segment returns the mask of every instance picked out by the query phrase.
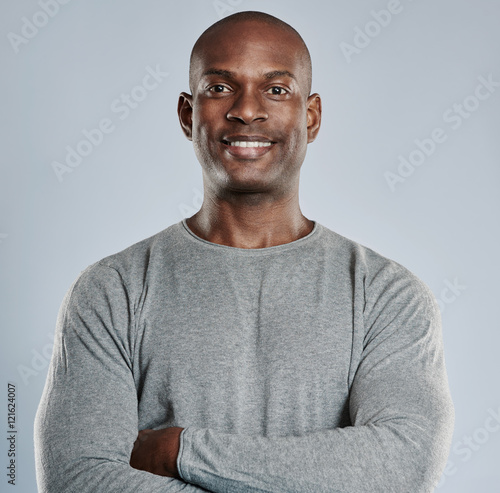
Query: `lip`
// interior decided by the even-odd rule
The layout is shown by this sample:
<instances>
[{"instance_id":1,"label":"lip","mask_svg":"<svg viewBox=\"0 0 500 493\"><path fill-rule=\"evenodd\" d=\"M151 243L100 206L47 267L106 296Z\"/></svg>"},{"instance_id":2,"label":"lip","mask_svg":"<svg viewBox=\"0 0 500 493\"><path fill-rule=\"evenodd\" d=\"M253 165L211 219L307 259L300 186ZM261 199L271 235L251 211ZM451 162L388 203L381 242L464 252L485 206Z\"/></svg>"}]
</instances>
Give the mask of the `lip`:
<instances>
[{"instance_id":1,"label":"lip","mask_svg":"<svg viewBox=\"0 0 500 493\"><path fill-rule=\"evenodd\" d=\"M231 142L244 141L248 142L251 141L266 142L270 142L274 143L275 142L265 136L261 135L232 134L230 135L224 136L223 141Z\"/></svg>"},{"instance_id":2,"label":"lip","mask_svg":"<svg viewBox=\"0 0 500 493\"><path fill-rule=\"evenodd\" d=\"M276 142L275 142L264 136L260 135L228 135L223 138L221 142L226 152L232 156L241 159L257 159L263 156L272 150ZM228 142L257 142L270 143L271 145L264 147L248 147L230 146Z\"/></svg>"}]
</instances>

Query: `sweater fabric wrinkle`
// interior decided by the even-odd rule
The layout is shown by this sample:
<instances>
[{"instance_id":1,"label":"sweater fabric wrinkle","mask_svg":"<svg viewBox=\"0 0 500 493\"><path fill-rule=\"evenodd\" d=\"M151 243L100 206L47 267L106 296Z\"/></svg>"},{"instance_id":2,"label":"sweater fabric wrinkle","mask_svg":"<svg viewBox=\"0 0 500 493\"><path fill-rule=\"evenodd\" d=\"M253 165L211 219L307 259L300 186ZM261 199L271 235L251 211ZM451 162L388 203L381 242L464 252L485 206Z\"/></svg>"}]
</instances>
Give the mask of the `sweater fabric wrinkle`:
<instances>
[{"instance_id":1,"label":"sweater fabric wrinkle","mask_svg":"<svg viewBox=\"0 0 500 493\"><path fill-rule=\"evenodd\" d=\"M155 235L87 267L70 288L60 308L52 360L35 424L37 479L41 493L75 490L82 492L216 492L359 493L428 493L434 487L446 462L453 424L453 410L444 363L440 318L432 292L403 266L316 223L309 234L290 243L257 249L243 249L212 243L193 234L184 219ZM127 463L139 429L183 426L177 463L181 479L165 478L133 469Z\"/></svg>"}]
</instances>

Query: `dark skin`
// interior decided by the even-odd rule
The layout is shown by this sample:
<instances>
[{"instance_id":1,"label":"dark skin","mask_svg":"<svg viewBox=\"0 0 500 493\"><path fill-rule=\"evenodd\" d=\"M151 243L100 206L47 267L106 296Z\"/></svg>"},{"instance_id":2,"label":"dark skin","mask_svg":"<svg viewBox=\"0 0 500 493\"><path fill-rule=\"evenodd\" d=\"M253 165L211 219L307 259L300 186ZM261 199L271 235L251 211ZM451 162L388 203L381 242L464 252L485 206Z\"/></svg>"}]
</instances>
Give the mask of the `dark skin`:
<instances>
[{"instance_id":1,"label":"dark skin","mask_svg":"<svg viewBox=\"0 0 500 493\"><path fill-rule=\"evenodd\" d=\"M213 243L240 248L263 248L292 242L309 234L315 224L302 214L299 205L299 175L308 144L316 139L321 123L321 101L318 94L308 95L308 75L301 42L293 33L274 25L247 20L233 23L206 36L194 59L191 95L183 92L179 98L178 113L181 126L187 138L192 142L203 172L204 198L201 210L187 220L188 227L198 236ZM141 430L135 443L130 462L132 467L163 476L179 478L176 462L183 428L171 427L163 430ZM246 147L229 144L242 141L260 142Z\"/></svg>"},{"instance_id":2,"label":"dark skin","mask_svg":"<svg viewBox=\"0 0 500 493\"><path fill-rule=\"evenodd\" d=\"M186 221L193 233L211 242L240 248L264 248L294 241L310 233L314 224L300 212L298 193L300 168L306 154L307 144L316 139L321 120L321 99L316 93L308 97L307 74L302 57L297 55L303 49L299 39L287 31L255 21L245 21L224 28L224 32L216 32L205 41L195 60L192 85L193 95L182 93L179 99L178 112L182 128L188 139L192 140L196 154L202 166L205 198L200 211ZM252 156L250 152L236 156L224 141L245 139L266 140L274 142L265 154ZM210 69L230 72L203 75Z\"/></svg>"},{"instance_id":3,"label":"dark skin","mask_svg":"<svg viewBox=\"0 0 500 493\"><path fill-rule=\"evenodd\" d=\"M180 479L177 468L176 462L179 450L180 442L180 435L183 429L179 427L171 427L160 430L155 430L147 429L140 431L134 445L131 457L130 464L133 468L146 471L158 475Z\"/></svg>"}]
</instances>

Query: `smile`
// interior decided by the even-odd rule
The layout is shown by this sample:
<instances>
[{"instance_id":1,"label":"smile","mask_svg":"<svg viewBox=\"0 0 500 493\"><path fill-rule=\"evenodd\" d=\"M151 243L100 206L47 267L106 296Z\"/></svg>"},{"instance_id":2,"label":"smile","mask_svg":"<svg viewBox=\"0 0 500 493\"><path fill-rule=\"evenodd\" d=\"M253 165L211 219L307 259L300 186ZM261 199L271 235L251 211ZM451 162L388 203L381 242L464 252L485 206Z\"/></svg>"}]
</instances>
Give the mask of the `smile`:
<instances>
[{"instance_id":1,"label":"smile","mask_svg":"<svg viewBox=\"0 0 500 493\"><path fill-rule=\"evenodd\" d=\"M234 147L268 147L272 145L272 143L270 142L249 141L237 141L235 142L227 142L227 145Z\"/></svg>"},{"instance_id":2,"label":"smile","mask_svg":"<svg viewBox=\"0 0 500 493\"><path fill-rule=\"evenodd\" d=\"M256 135L252 136L235 135L226 137L228 138L221 141L227 153L234 158L246 160L255 160L261 158L271 151L274 147L275 142L269 140L265 137Z\"/></svg>"}]
</instances>

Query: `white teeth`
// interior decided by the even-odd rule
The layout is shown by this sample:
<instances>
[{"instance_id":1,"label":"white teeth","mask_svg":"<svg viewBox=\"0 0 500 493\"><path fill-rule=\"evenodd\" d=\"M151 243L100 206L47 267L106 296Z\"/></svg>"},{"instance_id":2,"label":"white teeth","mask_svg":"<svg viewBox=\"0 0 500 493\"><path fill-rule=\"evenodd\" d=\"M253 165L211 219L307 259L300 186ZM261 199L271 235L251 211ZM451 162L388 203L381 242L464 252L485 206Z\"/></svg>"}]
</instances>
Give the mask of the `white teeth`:
<instances>
[{"instance_id":1,"label":"white teeth","mask_svg":"<svg viewBox=\"0 0 500 493\"><path fill-rule=\"evenodd\" d=\"M271 146L271 142L267 142L249 141L237 141L235 142L229 142L230 147L231 146L242 147L266 147Z\"/></svg>"}]
</instances>

